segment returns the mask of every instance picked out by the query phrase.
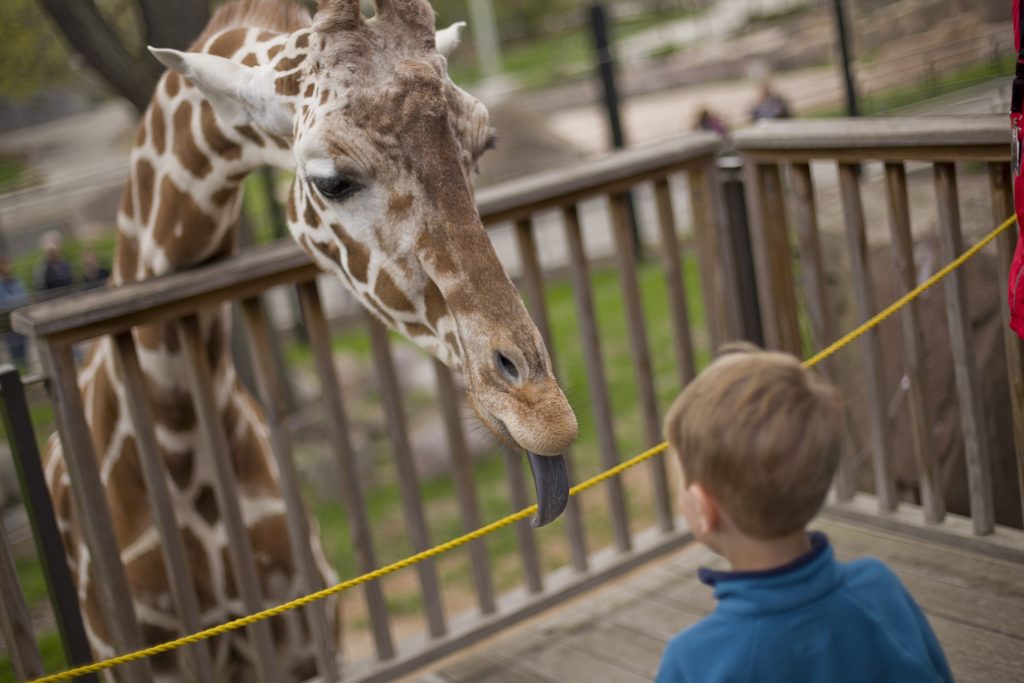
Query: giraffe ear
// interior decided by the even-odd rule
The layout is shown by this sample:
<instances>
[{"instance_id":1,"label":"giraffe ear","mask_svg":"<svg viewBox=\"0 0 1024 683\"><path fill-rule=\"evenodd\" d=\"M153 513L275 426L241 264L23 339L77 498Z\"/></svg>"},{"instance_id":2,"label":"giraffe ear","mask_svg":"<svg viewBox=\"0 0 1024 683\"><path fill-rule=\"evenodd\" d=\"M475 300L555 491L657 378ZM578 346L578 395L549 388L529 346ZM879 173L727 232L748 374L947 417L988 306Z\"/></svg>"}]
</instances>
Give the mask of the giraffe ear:
<instances>
[{"instance_id":1,"label":"giraffe ear","mask_svg":"<svg viewBox=\"0 0 1024 683\"><path fill-rule=\"evenodd\" d=\"M212 104L218 116L224 123L235 126L253 124L277 135L288 136L292 134L293 119L290 111L279 99L275 91L274 74L261 67L249 67L215 55L149 47L149 50L158 61L195 83Z\"/></svg>"},{"instance_id":2,"label":"giraffe ear","mask_svg":"<svg viewBox=\"0 0 1024 683\"><path fill-rule=\"evenodd\" d=\"M436 39L436 47L439 52L445 56L450 55L460 43L460 30L466 26L466 22L461 21L453 24L447 28L436 32L435 41Z\"/></svg>"}]
</instances>

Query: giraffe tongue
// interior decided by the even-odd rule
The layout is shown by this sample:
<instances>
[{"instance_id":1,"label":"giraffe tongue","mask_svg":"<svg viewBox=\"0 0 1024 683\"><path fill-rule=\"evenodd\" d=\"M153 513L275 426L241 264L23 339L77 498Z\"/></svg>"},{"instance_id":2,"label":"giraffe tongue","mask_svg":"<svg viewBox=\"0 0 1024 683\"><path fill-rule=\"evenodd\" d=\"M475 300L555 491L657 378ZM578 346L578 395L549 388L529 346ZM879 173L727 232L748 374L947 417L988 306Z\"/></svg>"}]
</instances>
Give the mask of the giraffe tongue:
<instances>
[{"instance_id":1,"label":"giraffe tongue","mask_svg":"<svg viewBox=\"0 0 1024 683\"><path fill-rule=\"evenodd\" d=\"M530 524L536 528L544 526L555 520L564 510L569 500L569 479L566 462L564 456L546 456L528 452L529 460L535 485L538 509L537 514Z\"/></svg>"}]
</instances>

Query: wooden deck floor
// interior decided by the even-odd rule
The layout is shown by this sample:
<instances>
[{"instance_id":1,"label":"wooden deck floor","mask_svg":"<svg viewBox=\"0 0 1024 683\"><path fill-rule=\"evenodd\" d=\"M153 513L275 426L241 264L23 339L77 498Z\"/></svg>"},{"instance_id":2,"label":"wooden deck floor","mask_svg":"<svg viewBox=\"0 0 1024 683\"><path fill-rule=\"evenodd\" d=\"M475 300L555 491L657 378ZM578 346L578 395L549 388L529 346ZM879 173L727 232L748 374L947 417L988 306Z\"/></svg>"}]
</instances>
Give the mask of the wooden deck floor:
<instances>
[{"instance_id":1,"label":"wooden deck floor","mask_svg":"<svg viewBox=\"0 0 1024 683\"><path fill-rule=\"evenodd\" d=\"M673 635L706 615L714 606L710 590L696 579L697 566L725 567L722 561L700 546L693 545L678 554L506 634L478 646L467 653L411 678L416 683L637 683L653 680L664 645ZM844 521L824 520L814 525L828 534L842 561L869 554L880 558L896 571L924 609L944 647L957 681L985 683L1024 681L1024 566L938 543L933 543Z\"/></svg>"}]
</instances>

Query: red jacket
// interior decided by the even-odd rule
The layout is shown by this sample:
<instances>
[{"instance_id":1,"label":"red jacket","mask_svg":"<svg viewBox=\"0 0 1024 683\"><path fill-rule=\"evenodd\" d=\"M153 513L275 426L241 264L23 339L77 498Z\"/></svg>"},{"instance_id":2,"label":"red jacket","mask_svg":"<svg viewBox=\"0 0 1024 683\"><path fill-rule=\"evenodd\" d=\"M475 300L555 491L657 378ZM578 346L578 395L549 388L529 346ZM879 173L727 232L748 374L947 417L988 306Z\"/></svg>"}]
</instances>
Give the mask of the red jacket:
<instances>
[{"instance_id":1,"label":"red jacket","mask_svg":"<svg viewBox=\"0 0 1024 683\"><path fill-rule=\"evenodd\" d=\"M1012 168L1016 213L1018 217L1018 241L1016 251L1010 268L1009 289L1009 300L1011 312L1011 328L1024 339L1024 227L1020 226L1024 218L1024 177L1021 173L1021 154L1024 141L1024 66L1024 55L1021 51L1022 30L1021 7L1021 0L1013 0L1013 14L1015 45L1018 52L1017 73L1013 88L1012 104L1010 117L1013 143Z\"/></svg>"}]
</instances>

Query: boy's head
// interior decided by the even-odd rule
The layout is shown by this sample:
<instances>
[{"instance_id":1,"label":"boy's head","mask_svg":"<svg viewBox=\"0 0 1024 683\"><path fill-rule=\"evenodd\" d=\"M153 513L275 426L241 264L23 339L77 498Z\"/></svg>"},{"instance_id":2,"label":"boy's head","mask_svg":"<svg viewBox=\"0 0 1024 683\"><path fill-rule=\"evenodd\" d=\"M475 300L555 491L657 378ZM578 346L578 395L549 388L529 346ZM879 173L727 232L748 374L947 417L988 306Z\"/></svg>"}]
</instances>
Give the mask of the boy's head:
<instances>
[{"instance_id":1,"label":"boy's head","mask_svg":"<svg viewBox=\"0 0 1024 683\"><path fill-rule=\"evenodd\" d=\"M822 506L838 463L844 422L842 406L837 390L790 355L763 351L746 345L729 347L679 395L665 418L665 433L684 474L683 509L695 534L702 539L718 527L720 515L746 536L763 540L779 538L802 531Z\"/></svg>"}]
</instances>

